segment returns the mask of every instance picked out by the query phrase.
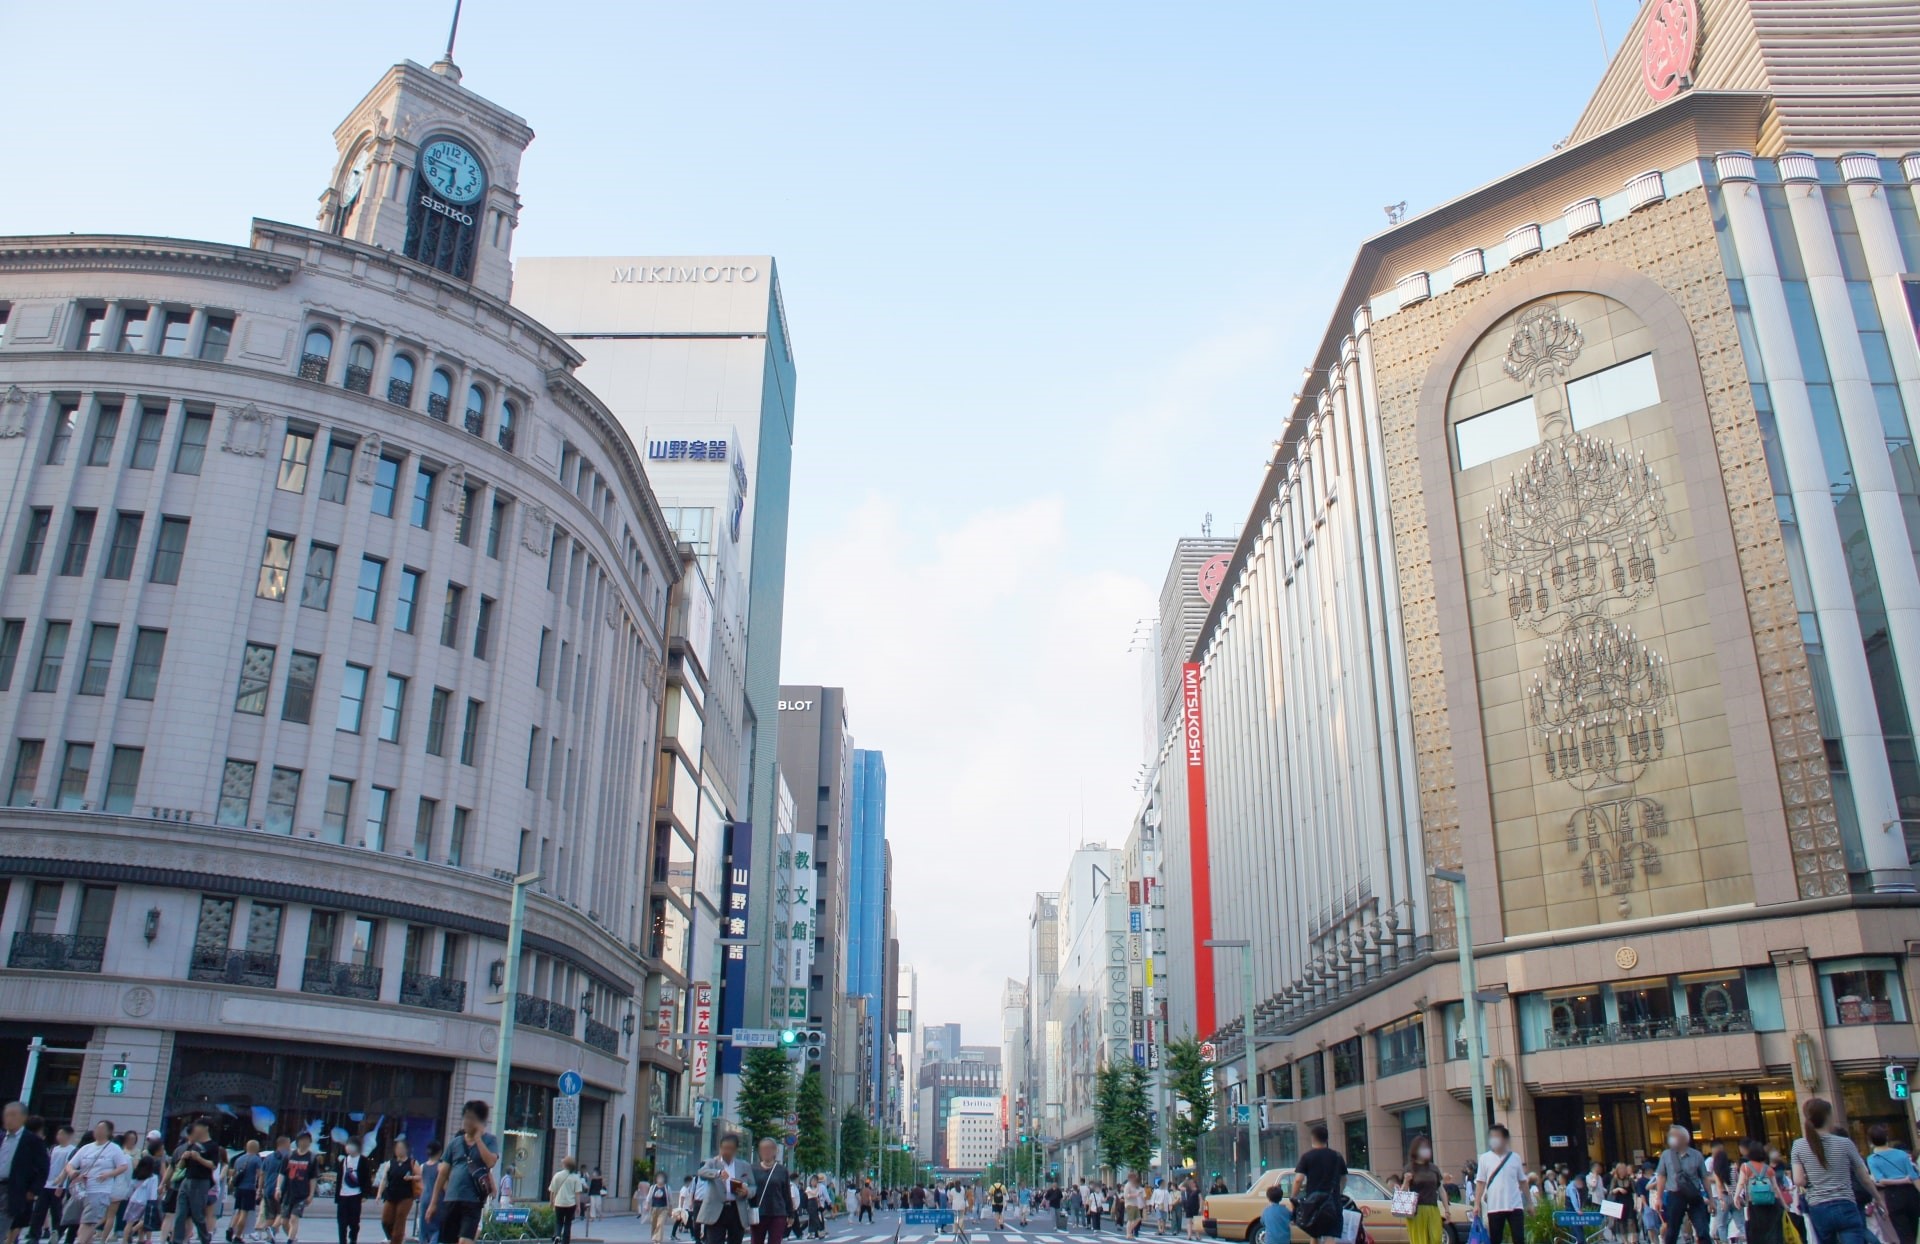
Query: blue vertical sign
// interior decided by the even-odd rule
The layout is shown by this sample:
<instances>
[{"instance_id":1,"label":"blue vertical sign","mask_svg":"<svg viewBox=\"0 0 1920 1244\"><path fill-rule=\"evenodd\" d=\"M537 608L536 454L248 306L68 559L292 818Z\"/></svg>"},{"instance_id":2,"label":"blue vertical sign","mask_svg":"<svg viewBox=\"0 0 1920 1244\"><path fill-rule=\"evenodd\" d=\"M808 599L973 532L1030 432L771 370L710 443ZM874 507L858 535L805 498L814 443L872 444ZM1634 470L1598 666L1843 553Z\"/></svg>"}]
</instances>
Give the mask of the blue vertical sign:
<instances>
[{"instance_id":1,"label":"blue vertical sign","mask_svg":"<svg viewBox=\"0 0 1920 1244\"><path fill-rule=\"evenodd\" d=\"M721 935L731 938L747 937L751 881L752 828L750 823L738 822L727 826L727 877L723 895L726 908L721 917ZM745 947L727 945L723 950L718 1032L728 1033L744 1025L746 985ZM720 1048L719 1070L725 1074L738 1074L742 1054L728 1042Z\"/></svg>"}]
</instances>

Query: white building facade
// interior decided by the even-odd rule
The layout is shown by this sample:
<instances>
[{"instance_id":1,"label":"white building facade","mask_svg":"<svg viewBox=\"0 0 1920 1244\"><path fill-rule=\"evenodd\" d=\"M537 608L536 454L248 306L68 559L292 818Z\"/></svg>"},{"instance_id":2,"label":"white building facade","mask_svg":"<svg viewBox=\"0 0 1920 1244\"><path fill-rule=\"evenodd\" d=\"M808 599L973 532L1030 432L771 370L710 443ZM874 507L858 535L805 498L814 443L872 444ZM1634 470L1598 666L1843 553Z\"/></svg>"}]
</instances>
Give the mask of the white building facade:
<instances>
[{"instance_id":1,"label":"white building facade","mask_svg":"<svg viewBox=\"0 0 1920 1244\"><path fill-rule=\"evenodd\" d=\"M674 543L628 435L575 375L579 353L507 303L518 162L532 136L522 120L459 86L457 68L395 65L343 123L318 230L256 220L248 245L78 235L0 239L0 729L6 787L0 1057L18 1066L29 1032L86 1054L44 1060L36 1112L176 1132L188 1116L210 1113L229 1146L321 1125L415 1140L444 1136L466 1097L492 1098L510 878L535 871L514 1004L519 1028L509 1100L494 1104L511 1171L536 1182L559 1160L547 1117L556 1072L577 1067L587 1079L577 1149L627 1185L644 911L639 902ZM126 1094L107 1100L107 1069L127 1064Z\"/></svg>"}]
</instances>

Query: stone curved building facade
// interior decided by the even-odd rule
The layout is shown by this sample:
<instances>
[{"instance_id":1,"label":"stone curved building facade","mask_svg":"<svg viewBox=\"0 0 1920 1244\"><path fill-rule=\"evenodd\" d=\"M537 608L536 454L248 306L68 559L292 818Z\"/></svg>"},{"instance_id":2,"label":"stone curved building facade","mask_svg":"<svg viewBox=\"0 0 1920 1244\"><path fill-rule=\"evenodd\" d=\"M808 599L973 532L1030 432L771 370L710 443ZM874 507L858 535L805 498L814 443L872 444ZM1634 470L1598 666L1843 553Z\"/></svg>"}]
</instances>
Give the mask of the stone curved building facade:
<instances>
[{"instance_id":1,"label":"stone curved building facade","mask_svg":"<svg viewBox=\"0 0 1920 1244\"><path fill-rule=\"evenodd\" d=\"M519 1177L541 1180L559 1157L547 1110L557 1072L577 1067L586 1082L575 1148L623 1189L632 1154L635 1034L645 1023L646 874L668 593L681 563L630 438L574 374L580 354L508 302L518 160L532 133L521 120L460 86L457 68L396 65L343 123L317 229L257 221L245 247L135 236L0 238L0 867L6 879L0 955L0 1064L19 1066L31 1035L72 1053L42 1055L37 1112L170 1128L191 1114L214 1114L229 1145L274 1132L442 1136L463 1098L492 1096L511 877L536 870L519 973L512 1092L497 1114ZM125 1065L124 1095L109 1092L113 1066Z\"/></svg>"}]
</instances>

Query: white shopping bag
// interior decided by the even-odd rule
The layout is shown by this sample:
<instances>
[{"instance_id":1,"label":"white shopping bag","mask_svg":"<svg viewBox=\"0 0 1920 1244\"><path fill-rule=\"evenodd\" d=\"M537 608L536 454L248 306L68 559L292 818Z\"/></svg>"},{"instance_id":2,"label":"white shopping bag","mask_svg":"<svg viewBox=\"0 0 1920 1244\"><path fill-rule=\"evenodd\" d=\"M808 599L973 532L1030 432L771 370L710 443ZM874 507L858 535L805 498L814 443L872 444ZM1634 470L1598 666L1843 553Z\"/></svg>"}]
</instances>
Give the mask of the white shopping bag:
<instances>
[{"instance_id":1,"label":"white shopping bag","mask_svg":"<svg viewBox=\"0 0 1920 1244\"><path fill-rule=\"evenodd\" d=\"M1342 1227L1340 1238L1341 1244L1354 1244L1358 1237L1362 1219L1362 1214L1354 1209L1343 1210Z\"/></svg>"},{"instance_id":2,"label":"white shopping bag","mask_svg":"<svg viewBox=\"0 0 1920 1244\"><path fill-rule=\"evenodd\" d=\"M1600 1203L1600 1211L1608 1218L1618 1220L1623 1218L1625 1211L1625 1203L1606 1199Z\"/></svg>"}]
</instances>

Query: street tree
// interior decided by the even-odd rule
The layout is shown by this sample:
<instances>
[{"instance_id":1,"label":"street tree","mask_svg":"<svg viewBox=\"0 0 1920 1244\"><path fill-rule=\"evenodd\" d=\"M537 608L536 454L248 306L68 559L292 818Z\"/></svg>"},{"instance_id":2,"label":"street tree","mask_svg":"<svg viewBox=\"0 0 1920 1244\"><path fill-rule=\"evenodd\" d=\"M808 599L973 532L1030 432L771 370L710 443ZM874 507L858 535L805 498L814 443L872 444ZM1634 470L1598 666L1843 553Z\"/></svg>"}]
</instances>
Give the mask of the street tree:
<instances>
[{"instance_id":1,"label":"street tree","mask_svg":"<svg viewBox=\"0 0 1920 1244\"><path fill-rule=\"evenodd\" d=\"M783 1137L787 1118L793 1104L793 1078L791 1065L785 1053L777 1049L756 1048L746 1051L743 1059L737 1107L741 1122L755 1140L765 1136Z\"/></svg>"},{"instance_id":2,"label":"street tree","mask_svg":"<svg viewBox=\"0 0 1920 1244\"><path fill-rule=\"evenodd\" d=\"M1213 1127L1215 1108L1212 1065L1203 1058L1199 1038L1190 1036L1168 1042L1165 1058L1168 1086L1177 1103L1170 1124L1172 1144L1179 1159L1197 1161L1199 1143ZM1178 1103L1185 1103L1184 1113Z\"/></svg>"},{"instance_id":3,"label":"street tree","mask_svg":"<svg viewBox=\"0 0 1920 1244\"><path fill-rule=\"evenodd\" d=\"M868 1122L857 1108L849 1107L840 1123L840 1172L841 1176L858 1177L866 1173L871 1157L872 1137Z\"/></svg>"},{"instance_id":4,"label":"street tree","mask_svg":"<svg viewBox=\"0 0 1920 1244\"><path fill-rule=\"evenodd\" d=\"M794 1155L795 1169L806 1174L828 1171L832 1164L832 1150L827 1118L828 1109L822 1076L817 1068L809 1068L801 1078L795 1106L797 1137Z\"/></svg>"},{"instance_id":5,"label":"street tree","mask_svg":"<svg viewBox=\"0 0 1920 1244\"><path fill-rule=\"evenodd\" d=\"M1128 1058L1103 1065L1097 1074L1095 1103L1096 1138L1103 1163L1113 1169L1116 1177L1125 1171L1140 1171L1144 1176L1151 1160L1153 1130L1150 1118L1145 1071Z\"/></svg>"}]
</instances>

